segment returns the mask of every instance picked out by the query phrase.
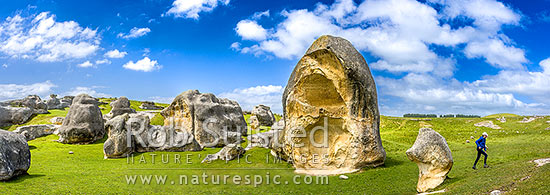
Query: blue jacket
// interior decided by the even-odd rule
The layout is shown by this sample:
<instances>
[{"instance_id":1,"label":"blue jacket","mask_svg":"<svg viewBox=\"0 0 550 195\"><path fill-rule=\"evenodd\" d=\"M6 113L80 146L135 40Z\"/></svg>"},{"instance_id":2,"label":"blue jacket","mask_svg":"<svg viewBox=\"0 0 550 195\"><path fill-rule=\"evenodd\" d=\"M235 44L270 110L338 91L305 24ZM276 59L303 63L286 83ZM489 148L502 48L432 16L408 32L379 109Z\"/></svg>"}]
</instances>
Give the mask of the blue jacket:
<instances>
[{"instance_id":1,"label":"blue jacket","mask_svg":"<svg viewBox=\"0 0 550 195\"><path fill-rule=\"evenodd\" d=\"M476 142L477 147L481 148L486 150L486 145L485 147L486 140L482 135Z\"/></svg>"}]
</instances>

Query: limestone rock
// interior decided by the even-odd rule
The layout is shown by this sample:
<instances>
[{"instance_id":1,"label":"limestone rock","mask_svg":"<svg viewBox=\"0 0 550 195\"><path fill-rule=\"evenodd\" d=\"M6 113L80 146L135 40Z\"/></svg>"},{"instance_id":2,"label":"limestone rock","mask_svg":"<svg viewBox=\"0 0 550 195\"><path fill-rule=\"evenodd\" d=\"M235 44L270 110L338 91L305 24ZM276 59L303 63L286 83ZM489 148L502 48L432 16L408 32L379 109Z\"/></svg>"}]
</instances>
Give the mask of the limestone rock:
<instances>
[{"instance_id":1,"label":"limestone rock","mask_svg":"<svg viewBox=\"0 0 550 195\"><path fill-rule=\"evenodd\" d=\"M13 132L23 135L26 139L28 141L33 140L37 138L53 134L60 126L58 125L52 125L46 124L48 125L35 125L23 126L19 127L15 130Z\"/></svg>"},{"instance_id":2,"label":"limestone rock","mask_svg":"<svg viewBox=\"0 0 550 195\"><path fill-rule=\"evenodd\" d=\"M31 155L29 147L26 140L24 136L18 134L10 131L0 130L0 181L7 180L19 175L26 173L30 166L31 160Z\"/></svg>"},{"instance_id":3,"label":"limestone rock","mask_svg":"<svg viewBox=\"0 0 550 195\"><path fill-rule=\"evenodd\" d=\"M87 94L81 94L75 97L67 115L64 120L62 125L59 129L59 142L71 144L81 144L92 143L104 137L105 133L103 120L101 111L97 105L98 104L96 100Z\"/></svg>"},{"instance_id":4,"label":"limestone rock","mask_svg":"<svg viewBox=\"0 0 550 195\"><path fill-rule=\"evenodd\" d=\"M8 101L7 103L12 106L21 107L26 107L32 109L34 115L35 114L43 114L50 113L46 110L48 110L47 104L43 102L41 98L37 95L29 95L23 99Z\"/></svg>"},{"instance_id":5,"label":"limestone rock","mask_svg":"<svg viewBox=\"0 0 550 195\"><path fill-rule=\"evenodd\" d=\"M506 118L503 116L504 117L500 117L496 119L502 123L505 123L506 122Z\"/></svg>"},{"instance_id":6,"label":"limestone rock","mask_svg":"<svg viewBox=\"0 0 550 195\"><path fill-rule=\"evenodd\" d=\"M270 131L259 133L254 134L248 136L249 142L248 147L247 145L246 150L248 150L254 147L271 148L276 139L282 131L280 130L270 130Z\"/></svg>"},{"instance_id":7,"label":"limestone rock","mask_svg":"<svg viewBox=\"0 0 550 195\"><path fill-rule=\"evenodd\" d=\"M251 130L256 131L260 130L260 123L257 117L255 116L250 116L249 121L250 126Z\"/></svg>"},{"instance_id":8,"label":"limestone rock","mask_svg":"<svg viewBox=\"0 0 550 195\"><path fill-rule=\"evenodd\" d=\"M133 109L129 107L131 106L129 99L125 97L121 97L116 100L110 103L111 108L112 107L111 111L107 114L106 115L107 118L111 118L127 113L135 113L137 112Z\"/></svg>"},{"instance_id":9,"label":"limestone rock","mask_svg":"<svg viewBox=\"0 0 550 195\"><path fill-rule=\"evenodd\" d=\"M503 192L499 190L495 190L491 192L490 195L501 195L502 193Z\"/></svg>"},{"instance_id":10,"label":"limestone rock","mask_svg":"<svg viewBox=\"0 0 550 195\"><path fill-rule=\"evenodd\" d=\"M349 179L349 177L345 175L340 175L339 178L343 180L345 180Z\"/></svg>"},{"instance_id":11,"label":"limestone rock","mask_svg":"<svg viewBox=\"0 0 550 195\"><path fill-rule=\"evenodd\" d=\"M62 104L67 104L68 107L70 107L71 103L72 105L73 99L76 97L72 96L64 96L61 100Z\"/></svg>"},{"instance_id":12,"label":"limestone rock","mask_svg":"<svg viewBox=\"0 0 550 195\"><path fill-rule=\"evenodd\" d=\"M140 108L146 110L162 110L163 108L162 106L158 106L153 102L148 101L144 101L144 103L143 101L139 107Z\"/></svg>"},{"instance_id":13,"label":"limestone rock","mask_svg":"<svg viewBox=\"0 0 550 195\"><path fill-rule=\"evenodd\" d=\"M530 117L528 118L524 117L522 121L519 121L519 123L529 123L537 119L536 117Z\"/></svg>"},{"instance_id":14,"label":"limestone rock","mask_svg":"<svg viewBox=\"0 0 550 195\"><path fill-rule=\"evenodd\" d=\"M440 185L445 180L453 165L453 160L451 152L444 137L432 129L428 128L421 128L416 140L411 148L406 151L408 159L416 163L419 168L419 178L417 186L417 192L423 192L432 189Z\"/></svg>"},{"instance_id":15,"label":"limestone rock","mask_svg":"<svg viewBox=\"0 0 550 195\"><path fill-rule=\"evenodd\" d=\"M550 164L550 158L545 158L543 159L539 159L532 161L534 162L538 165L535 166L539 167L543 166L547 164Z\"/></svg>"},{"instance_id":16,"label":"limestone rock","mask_svg":"<svg viewBox=\"0 0 550 195\"><path fill-rule=\"evenodd\" d=\"M229 161L241 156L246 152L240 145L236 144L231 144L224 146L220 151L214 154L209 154L201 163L217 160Z\"/></svg>"},{"instance_id":17,"label":"limestone rock","mask_svg":"<svg viewBox=\"0 0 550 195\"><path fill-rule=\"evenodd\" d=\"M189 90L177 96L173 101L170 106L164 109L160 114L165 118L164 122L164 126L168 126L180 131L186 131L193 135L198 143L204 147L224 146L228 144L239 143L242 141L241 136L247 134L247 126L239 104L235 101L222 98L218 98L212 94L208 93L203 94L196 90Z\"/></svg>"},{"instance_id":18,"label":"limestone rock","mask_svg":"<svg viewBox=\"0 0 550 195\"><path fill-rule=\"evenodd\" d=\"M261 126L271 126L275 122L275 118L269 107L264 105L256 105L251 112L252 117L253 116L256 116Z\"/></svg>"},{"instance_id":19,"label":"limestone rock","mask_svg":"<svg viewBox=\"0 0 550 195\"><path fill-rule=\"evenodd\" d=\"M149 117L145 115L129 114L123 114L110 120L105 124L105 128L108 132L108 138L104 144L104 154L105 158L119 158L124 157L134 152L170 151L199 151L203 149L200 146L194 139L193 135L187 132L176 131L169 127L150 125L150 121ZM130 136L130 142L128 142L128 136Z\"/></svg>"},{"instance_id":20,"label":"limestone rock","mask_svg":"<svg viewBox=\"0 0 550 195\"><path fill-rule=\"evenodd\" d=\"M321 36L312 45L296 66L288 81L283 96L283 106L285 127L279 138L282 145L275 147L272 153L276 153L281 158L287 158L295 166L297 173L321 175L341 174L355 172L366 166L379 166L384 164L386 154L382 144L379 132L380 119L377 100L376 86L367 64L362 55L354 48L350 42L342 38L329 36Z\"/></svg>"},{"instance_id":21,"label":"limestone rock","mask_svg":"<svg viewBox=\"0 0 550 195\"><path fill-rule=\"evenodd\" d=\"M18 107L4 106L0 106L0 127L4 127L13 125L22 124L26 122L30 119L33 114L33 110L29 108L25 107Z\"/></svg>"},{"instance_id":22,"label":"limestone rock","mask_svg":"<svg viewBox=\"0 0 550 195\"><path fill-rule=\"evenodd\" d=\"M54 117L50 119L50 122L55 125L62 125L63 121L64 121L64 117Z\"/></svg>"},{"instance_id":23,"label":"limestone rock","mask_svg":"<svg viewBox=\"0 0 550 195\"><path fill-rule=\"evenodd\" d=\"M486 127L494 129L501 129L501 127L497 125L493 124L493 122L491 121L484 121L482 122L481 122L474 124L474 126L479 127Z\"/></svg>"}]
</instances>

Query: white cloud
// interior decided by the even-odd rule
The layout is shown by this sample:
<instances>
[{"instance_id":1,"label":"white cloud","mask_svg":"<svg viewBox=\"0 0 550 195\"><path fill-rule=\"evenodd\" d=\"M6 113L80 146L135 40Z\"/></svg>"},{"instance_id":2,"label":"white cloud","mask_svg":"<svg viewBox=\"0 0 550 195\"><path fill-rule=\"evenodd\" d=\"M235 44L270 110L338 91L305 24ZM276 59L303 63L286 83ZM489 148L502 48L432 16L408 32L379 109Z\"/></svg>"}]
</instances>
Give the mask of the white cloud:
<instances>
[{"instance_id":1,"label":"white cloud","mask_svg":"<svg viewBox=\"0 0 550 195\"><path fill-rule=\"evenodd\" d=\"M172 7L162 16L169 16L171 15L177 18L181 17L186 18L199 19L199 13L204 12L210 12L220 4L225 5L229 4L230 0L176 0L172 3Z\"/></svg>"},{"instance_id":2,"label":"white cloud","mask_svg":"<svg viewBox=\"0 0 550 195\"><path fill-rule=\"evenodd\" d=\"M92 67L93 65L90 61L86 61L82 63L77 65L79 67L87 68L88 67Z\"/></svg>"},{"instance_id":3,"label":"white cloud","mask_svg":"<svg viewBox=\"0 0 550 195\"><path fill-rule=\"evenodd\" d=\"M95 64L99 65L102 64L111 64L111 61L107 59L103 59L101 60L97 60L96 59Z\"/></svg>"},{"instance_id":4,"label":"white cloud","mask_svg":"<svg viewBox=\"0 0 550 195\"><path fill-rule=\"evenodd\" d=\"M131 29L129 33L125 34L123 33L119 33L117 36L117 37L127 39L131 39L140 37L144 36L150 32L152 31L148 28L139 28L135 27Z\"/></svg>"},{"instance_id":5,"label":"white cloud","mask_svg":"<svg viewBox=\"0 0 550 195\"><path fill-rule=\"evenodd\" d=\"M4 64L2 64L3 69L4 68L8 68L8 66L5 62Z\"/></svg>"},{"instance_id":6,"label":"white cloud","mask_svg":"<svg viewBox=\"0 0 550 195\"><path fill-rule=\"evenodd\" d=\"M466 46L465 51L466 56L470 58L485 57L487 63L499 68L506 69L523 69L523 64L529 61L525 57L525 52L521 49L516 48L512 46L506 45L501 40L491 39L490 40L478 41L471 42Z\"/></svg>"},{"instance_id":7,"label":"white cloud","mask_svg":"<svg viewBox=\"0 0 550 195\"><path fill-rule=\"evenodd\" d=\"M282 95L285 87L280 86L268 85L266 86L258 86L242 89L236 89L230 92L225 92L218 95L220 97L226 98L237 101L239 103L243 110L252 110L254 106L261 104L269 106L273 112L277 113L282 114Z\"/></svg>"},{"instance_id":8,"label":"white cloud","mask_svg":"<svg viewBox=\"0 0 550 195\"><path fill-rule=\"evenodd\" d=\"M176 98L174 97L168 97L152 96L154 97L150 97L149 96L148 101L152 101L156 103L164 103L169 104Z\"/></svg>"},{"instance_id":9,"label":"white cloud","mask_svg":"<svg viewBox=\"0 0 550 195\"><path fill-rule=\"evenodd\" d=\"M138 71L149 72L158 69L162 68L161 67L156 60L152 60L147 57L144 57L144 58L134 63L133 61L130 61L122 66L126 69L128 69Z\"/></svg>"},{"instance_id":10,"label":"white cloud","mask_svg":"<svg viewBox=\"0 0 550 195\"><path fill-rule=\"evenodd\" d=\"M99 87L85 87L79 86L77 87L71 89L71 90L64 93L63 92L63 96L75 96L81 94L87 94L93 97L99 98L100 97L112 97L112 95L107 94L99 92L98 93L95 89Z\"/></svg>"},{"instance_id":11,"label":"white cloud","mask_svg":"<svg viewBox=\"0 0 550 195\"><path fill-rule=\"evenodd\" d=\"M109 58L123 58L126 54L127 56L127 52L121 52L117 49L116 49L109 51L103 55Z\"/></svg>"},{"instance_id":12,"label":"white cloud","mask_svg":"<svg viewBox=\"0 0 550 195\"><path fill-rule=\"evenodd\" d=\"M253 14L252 19L257 20L265 16L265 17L269 17L270 16L270 12L271 11L267 10L263 12L257 12Z\"/></svg>"},{"instance_id":13,"label":"white cloud","mask_svg":"<svg viewBox=\"0 0 550 195\"><path fill-rule=\"evenodd\" d=\"M84 58L93 54L98 50L101 39L96 30L81 27L77 22L71 21L57 22L55 15L48 12L43 12L37 15L32 15L25 17L18 14L12 17L7 17L0 25L0 52L10 57L20 59L33 59L42 62L54 62L63 61L69 59L77 59Z\"/></svg>"},{"instance_id":14,"label":"white cloud","mask_svg":"<svg viewBox=\"0 0 550 195\"><path fill-rule=\"evenodd\" d=\"M52 88L56 87L57 86L49 81L45 81L45 82L26 85L18 84L0 84L0 101L10 100L23 98L29 95L38 95L44 97L52 93Z\"/></svg>"},{"instance_id":15,"label":"white cloud","mask_svg":"<svg viewBox=\"0 0 550 195\"><path fill-rule=\"evenodd\" d=\"M256 40L258 41L265 40L267 35L267 31L262 26L258 25L256 21L248 20L243 20L238 23L236 28L235 29L238 35L242 37L242 39L247 40Z\"/></svg>"}]
</instances>

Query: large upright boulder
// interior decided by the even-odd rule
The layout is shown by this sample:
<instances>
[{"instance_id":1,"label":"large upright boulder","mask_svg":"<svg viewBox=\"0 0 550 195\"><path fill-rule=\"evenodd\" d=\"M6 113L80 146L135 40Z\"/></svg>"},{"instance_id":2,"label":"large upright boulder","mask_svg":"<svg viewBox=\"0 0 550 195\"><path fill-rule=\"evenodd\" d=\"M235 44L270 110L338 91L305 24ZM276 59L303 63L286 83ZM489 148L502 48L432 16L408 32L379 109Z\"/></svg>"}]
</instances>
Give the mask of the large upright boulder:
<instances>
[{"instance_id":1,"label":"large upright boulder","mask_svg":"<svg viewBox=\"0 0 550 195\"><path fill-rule=\"evenodd\" d=\"M355 172L366 166L379 166L384 164L386 154L382 144L379 132L380 117L378 108L376 86L367 64L363 57L353 46L350 42L342 38L330 36L321 36L311 46L296 66L289 79L283 95L283 106L285 127L279 138L282 143L282 149L274 148L275 153L282 151L284 156L288 156L288 160L292 162L298 173L322 175L329 175Z\"/></svg>"},{"instance_id":2,"label":"large upright boulder","mask_svg":"<svg viewBox=\"0 0 550 195\"><path fill-rule=\"evenodd\" d=\"M81 94L75 97L67 115L64 120L62 125L59 129L59 142L70 144L81 144L92 143L104 137L105 133L104 128L104 124L101 111L98 106L98 102L92 97L86 94Z\"/></svg>"},{"instance_id":3,"label":"large upright boulder","mask_svg":"<svg viewBox=\"0 0 550 195\"><path fill-rule=\"evenodd\" d=\"M108 138L104 144L104 158L122 158L134 152L169 151L200 151L202 149L191 134L187 132L177 131L169 127L150 125L150 121L148 116L139 114L124 114L115 117L112 119L106 122L105 127L108 133Z\"/></svg>"},{"instance_id":4,"label":"large upright boulder","mask_svg":"<svg viewBox=\"0 0 550 195\"><path fill-rule=\"evenodd\" d=\"M251 112L251 113L252 116L256 116L261 126L269 126L273 125L274 122L276 122L275 118L269 107L264 105L256 105Z\"/></svg>"},{"instance_id":5,"label":"large upright boulder","mask_svg":"<svg viewBox=\"0 0 550 195\"><path fill-rule=\"evenodd\" d=\"M33 110L29 108L25 107L18 107L4 106L0 106L0 127L4 127L13 125L22 124L26 122L30 119L33 114Z\"/></svg>"},{"instance_id":6,"label":"large upright boulder","mask_svg":"<svg viewBox=\"0 0 550 195\"><path fill-rule=\"evenodd\" d=\"M417 186L417 192L424 192L428 190L433 189L443 183L451 169L453 164L453 160L451 152L444 137L432 129L427 128L420 129L416 140L411 148L406 151L408 159L418 164L419 172L419 178Z\"/></svg>"},{"instance_id":7,"label":"large upright boulder","mask_svg":"<svg viewBox=\"0 0 550 195\"><path fill-rule=\"evenodd\" d=\"M212 94L208 93L201 93L197 90L189 90L177 96L170 105L160 113L165 118L164 122L164 126L168 126L180 131L186 131L192 134L200 145L204 147L220 147L229 144L242 142L241 136L247 134L247 125L242 112L241 108L237 102L228 99L218 98Z\"/></svg>"},{"instance_id":8,"label":"large upright boulder","mask_svg":"<svg viewBox=\"0 0 550 195\"><path fill-rule=\"evenodd\" d=\"M30 166L31 160L31 155L29 147L26 140L24 136L10 131L0 130L0 181L7 180L13 177L26 173Z\"/></svg>"},{"instance_id":9,"label":"large upright boulder","mask_svg":"<svg viewBox=\"0 0 550 195\"><path fill-rule=\"evenodd\" d=\"M105 116L108 118L112 118L126 113L130 114L131 113L135 113L137 112L133 109L129 107L131 106L129 99L125 97L121 97L116 100L110 103L110 105L112 108L110 112Z\"/></svg>"}]
</instances>

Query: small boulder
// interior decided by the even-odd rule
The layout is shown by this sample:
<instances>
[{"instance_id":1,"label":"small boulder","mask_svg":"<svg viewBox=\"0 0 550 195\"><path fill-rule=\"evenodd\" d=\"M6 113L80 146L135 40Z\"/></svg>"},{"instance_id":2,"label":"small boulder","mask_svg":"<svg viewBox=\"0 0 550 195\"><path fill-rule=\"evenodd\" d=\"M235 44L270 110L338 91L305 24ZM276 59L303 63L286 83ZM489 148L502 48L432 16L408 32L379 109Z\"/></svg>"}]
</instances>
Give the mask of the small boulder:
<instances>
[{"instance_id":1,"label":"small boulder","mask_svg":"<svg viewBox=\"0 0 550 195\"><path fill-rule=\"evenodd\" d=\"M64 121L64 117L54 117L50 119L50 122L55 125L62 125L63 121Z\"/></svg>"},{"instance_id":2,"label":"small boulder","mask_svg":"<svg viewBox=\"0 0 550 195\"><path fill-rule=\"evenodd\" d=\"M163 108L162 106L158 106L153 102L148 101L144 101L144 103L143 101L139 107L140 108L146 110L162 110Z\"/></svg>"},{"instance_id":3,"label":"small boulder","mask_svg":"<svg viewBox=\"0 0 550 195\"><path fill-rule=\"evenodd\" d=\"M481 122L474 124L474 126L479 127L485 127L495 129L501 129L501 127L497 125L493 124L493 122L491 121L484 121L482 122Z\"/></svg>"},{"instance_id":4,"label":"small boulder","mask_svg":"<svg viewBox=\"0 0 550 195\"><path fill-rule=\"evenodd\" d=\"M468 140L466 140L466 143L470 143L470 141Z\"/></svg>"},{"instance_id":5,"label":"small boulder","mask_svg":"<svg viewBox=\"0 0 550 195\"><path fill-rule=\"evenodd\" d=\"M220 151L214 154L209 154L201 163L217 160L229 161L241 156L246 152L240 145L236 144L231 144L224 146Z\"/></svg>"},{"instance_id":6,"label":"small boulder","mask_svg":"<svg viewBox=\"0 0 550 195\"><path fill-rule=\"evenodd\" d=\"M341 175L340 174L339 179L345 180L349 179L349 177L345 175Z\"/></svg>"},{"instance_id":7,"label":"small boulder","mask_svg":"<svg viewBox=\"0 0 550 195\"><path fill-rule=\"evenodd\" d=\"M266 132L253 134L248 136L249 142L248 147L247 145L246 150L248 150L254 147L259 147L271 149L273 144L276 140L281 132L281 130L271 130Z\"/></svg>"},{"instance_id":8,"label":"small boulder","mask_svg":"<svg viewBox=\"0 0 550 195\"><path fill-rule=\"evenodd\" d=\"M252 116L249 118L249 122L251 130L256 131L260 130L260 123L257 117L256 116Z\"/></svg>"},{"instance_id":9,"label":"small boulder","mask_svg":"<svg viewBox=\"0 0 550 195\"><path fill-rule=\"evenodd\" d=\"M269 107L264 105L256 105L251 112L252 117L253 116L256 116L261 126L271 126L275 122L275 118Z\"/></svg>"},{"instance_id":10,"label":"small boulder","mask_svg":"<svg viewBox=\"0 0 550 195\"><path fill-rule=\"evenodd\" d=\"M408 159L418 164L419 172L419 178L417 186L417 192L424 192L428 190L433 189L440 185L445 180L453 165L453 159L450 150L444 137L432 129L428 128L421 128L416 140L411 148L406 151Z\"/></svg>"},{"instance_id":11,"label":"small boulder","mask_svg":"<svg viewBox=\"0 0 550 195\"><path fill-rule=\"evenodd\" d=\"M501 195L502 193L503 192L499 190L495 190L491 192L490 195Z\"/></svg>"},{"instance_id":12,"label":"small boulder","mask_svg":"<svg viewBox=\"0 0 550 195\"><path fill-rule=\"evenodd\" d=\"M53 134L60 126L58 125L52 125L48 124L46 125L35 125L23 126L19 127L15 130L13 132L23 135L26 139L28 141L33 140L37 138Z\"/></svg>"},{"instance_id":13,"label":"small boulder","mask_svg":"<svg viewBox=\"0 0 550 195\"><path fill-rule=\"evenodd\" d=\"M135 113L137 112L133 109L129 107L131 106L129 99L125 97L121 97L116 100L110 103L110 105L112 108L110 112L104 116L108 117L106 118L111 118L127 113Z\"/></svg>"},{"instance_id":14,"label":"small boulder","mask_svg":"<svg viewBox=\"0 0 550 195\"><path fill-rule=\"evenodd\" d=\"M86 94L81 94L76 96L62 125L59 129L59 142L70 144L81 144L92 143L104 137L105 133L104 128L104 124L101 111L97 105L97 101L92 97Z\"/></svg>"},{"instance_id":15,"label":"small boulder","mask_svg":"<svg viewBox=\"0 0 550 195\"><path fill-rule=\"evenodd\" d=\"M0 130L0 181L8 180L16 176L26 173L30 166L31 160L31 155L30 150L25 137L19 134L10 131Z\"/></svg>"}]
</instances>

